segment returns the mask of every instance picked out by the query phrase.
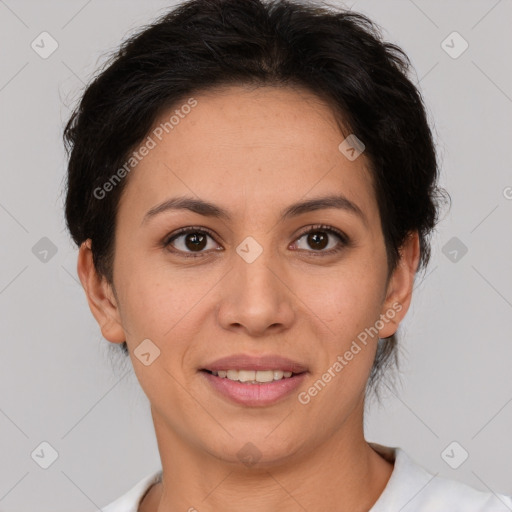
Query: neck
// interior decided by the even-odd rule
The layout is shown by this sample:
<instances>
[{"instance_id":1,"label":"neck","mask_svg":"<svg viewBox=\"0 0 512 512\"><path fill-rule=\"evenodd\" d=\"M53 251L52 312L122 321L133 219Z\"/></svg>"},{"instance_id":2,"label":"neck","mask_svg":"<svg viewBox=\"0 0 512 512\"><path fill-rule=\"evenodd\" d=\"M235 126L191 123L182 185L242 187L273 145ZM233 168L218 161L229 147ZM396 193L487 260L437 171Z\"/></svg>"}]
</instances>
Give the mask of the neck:
<instances>
[{"instance_id":1,"label":"neck","mask_svg":"<svg viewBox=\"0 0 512 512\"><path fill-rule=\"evenodd\" d=\"M295 512L307 510L336 510L340 512L369 511L384 489L392 473L393 466L373 450L364 439L361 412L360 421L353 425L348 421L322 444L309 449L304 448L285 460L251 466L222 460L201 449L190 445L170 430L159 416L152 411L163 468L163 480L149 491L140 506L139 512L167 512L171 511L210 512L216 511L235 512L243 508L249 510L264 510L270 512Z\"/></svg>"}]
</instances>

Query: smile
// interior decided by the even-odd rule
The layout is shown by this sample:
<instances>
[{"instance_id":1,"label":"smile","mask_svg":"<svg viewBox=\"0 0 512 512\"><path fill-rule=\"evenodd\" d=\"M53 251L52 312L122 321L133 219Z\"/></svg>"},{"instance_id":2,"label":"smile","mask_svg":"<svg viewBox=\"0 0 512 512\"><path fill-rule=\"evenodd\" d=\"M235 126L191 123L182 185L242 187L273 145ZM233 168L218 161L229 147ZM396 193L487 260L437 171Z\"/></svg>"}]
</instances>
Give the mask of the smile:
<instances>
[{"instance_id":1,"label":"smile","mask_svg":"<svg viewBox=\"0 0 512 512\"><path fill-rule=\"evenodd\" d=\"M231 380L251 384L265 383L280 380L284 378L289 378L294 374L290 371L274 370L260 370L256 371L252 370L238 370L231 369L227 370L211 371L212 374L221 378L227 378Z\"/></svg>"},{"instance_id":2,"label":"smile","mask_svg":"<svg viewBox=\"0 0 512 512\"><path fill-rule=\"evenodd\" d=\"M307 372L295 373L289 371L285 372L281 370L230 370L213 371L203 370L199 372L205 378L209 388L214 392L231 403L252 407L260 407L272 405L288 397L299 387L306 377Z\"/></svg>"}]
</instances>

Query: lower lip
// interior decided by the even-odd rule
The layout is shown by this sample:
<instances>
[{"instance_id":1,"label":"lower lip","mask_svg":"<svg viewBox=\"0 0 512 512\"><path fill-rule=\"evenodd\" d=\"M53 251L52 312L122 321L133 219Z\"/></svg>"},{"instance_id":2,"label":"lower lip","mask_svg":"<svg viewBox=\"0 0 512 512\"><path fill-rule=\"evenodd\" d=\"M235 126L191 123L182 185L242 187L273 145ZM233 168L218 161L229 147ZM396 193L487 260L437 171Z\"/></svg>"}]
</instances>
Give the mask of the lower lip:
<instances>
[{"instance_id":1,"label":"lower lip","mask_svg":"<svg viewBox=\"0 0 512 512\"><path fill-rule=\"evenodd\" d=\"M273 404L292 393L303 381L307 373L296 374L291 377L266 383L251 384L238 382L227 378L221 378L205 371L201 371L207 380L219 393L237 403L248 406L264 406Z\"/></svg>"}]
</instances>

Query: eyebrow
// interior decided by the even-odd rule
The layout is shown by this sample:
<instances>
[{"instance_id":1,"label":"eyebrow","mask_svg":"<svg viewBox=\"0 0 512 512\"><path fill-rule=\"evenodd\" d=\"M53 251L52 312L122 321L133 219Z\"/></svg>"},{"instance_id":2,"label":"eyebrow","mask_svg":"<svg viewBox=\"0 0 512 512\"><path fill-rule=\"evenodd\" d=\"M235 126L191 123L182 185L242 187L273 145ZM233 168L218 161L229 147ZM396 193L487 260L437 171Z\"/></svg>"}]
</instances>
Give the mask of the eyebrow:
<instances>
[{"instance_id":1,"label":"eyebrow","mask_svg":"<svg viewBox=\"0 0 512 512\"><path fill-rule=\"evenodd\" d=\"M282 211L280 217L281 221L313 211L332 208L346 211L359 217L367 227L368 221L363 211L358 205L342 195L329 195L321 197L314 198L292 204ZM227 221L231 221L231 216L229 212L221 207L209 202L199 199L188 197L176 197L167 200L151 208L145 215L142 221L141 225L157 215L170 210L188 210L192 212L206 217L217 218Z\"/></svg>"}]
</instances>

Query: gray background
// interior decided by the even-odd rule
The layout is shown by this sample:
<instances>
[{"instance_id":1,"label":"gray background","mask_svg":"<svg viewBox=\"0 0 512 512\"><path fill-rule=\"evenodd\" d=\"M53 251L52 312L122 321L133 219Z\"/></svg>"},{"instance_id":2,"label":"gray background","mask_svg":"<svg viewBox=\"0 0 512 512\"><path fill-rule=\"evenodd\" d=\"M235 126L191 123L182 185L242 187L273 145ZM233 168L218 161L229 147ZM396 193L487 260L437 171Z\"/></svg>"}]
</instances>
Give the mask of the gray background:
<instances>
[{"instance_id":1,"label":"gray background","mask_svg":"<svg viewBox=\"0 0 512 512\"><path fill-rule=\"evenodd\" d=\"M1 177L0 200L0 313L1 317L0 398L0 511L92 511L108 504L160 465L148 403L127 360L111 351L90 313L76 274L76 250L68 239L62 212L65 157L61 140L62 127L82 89L104 58L123 38L164 11L172 3L161 1L30 1L0 0L0 161ZM402 325L402 372L395 389L384 386L384 402L370 406L365 426L368 440L404 448L417 461L432 472L469 483L477 488L512 494L512 381L511 377L512 337L512 178L511 167L512 115L511 31L512 9L511 0L447 1L358 1L349 7L366 14L382 26L386 38L401 45L411 58L435 131L442 163L442 182L454 201L434 235L432 260L424 280L418 281L410 311ZM440 454L455 440L470 456L458 469L452 469ZM44 60L30 46L46 30L60 45L53 54ZM470 45L457 59L448 55L441 43L456 30ZM46 470L35 454L44 440L58 452L58 459ZM57 249L56 254L40 252L49 246L46 236ZM446 43L458 52L461 41L451 38ZM461 457L461 447L450 453L452 463Z\"/></svg>"}]
</instances>

